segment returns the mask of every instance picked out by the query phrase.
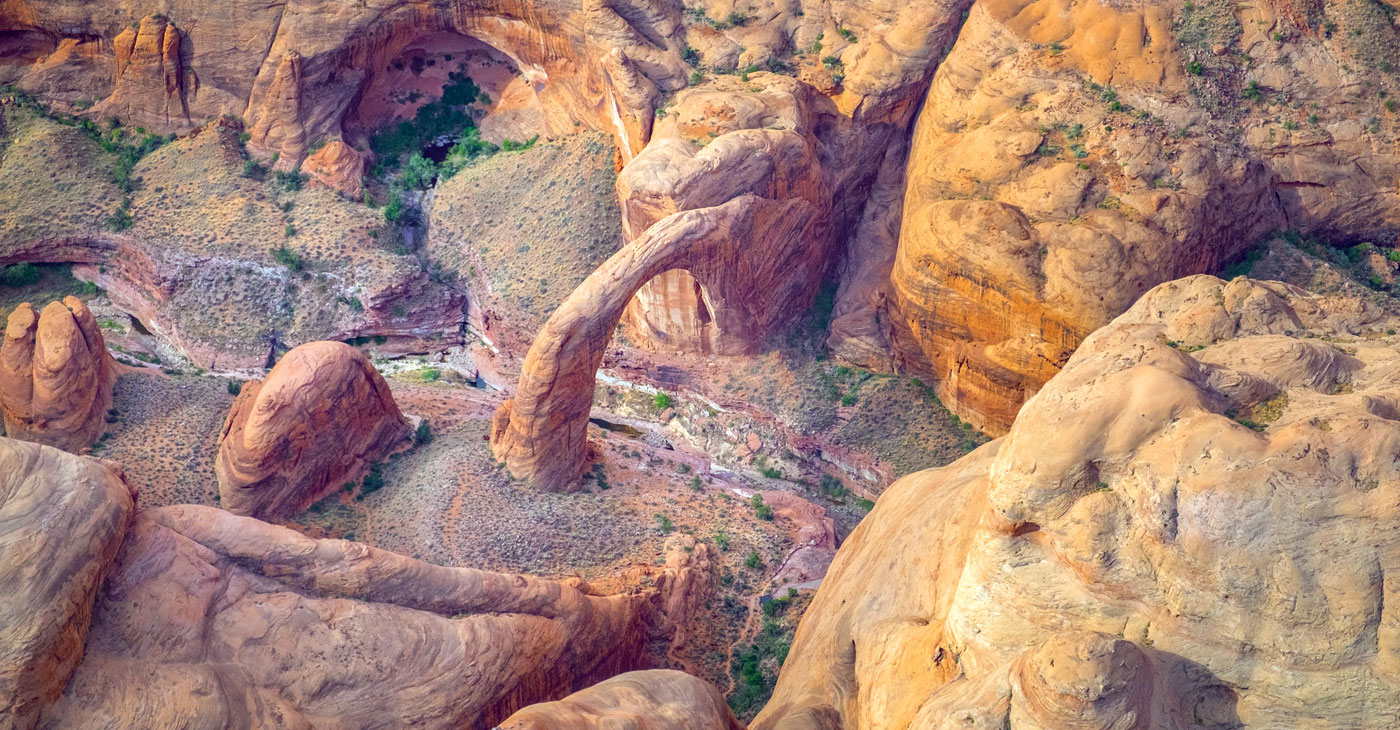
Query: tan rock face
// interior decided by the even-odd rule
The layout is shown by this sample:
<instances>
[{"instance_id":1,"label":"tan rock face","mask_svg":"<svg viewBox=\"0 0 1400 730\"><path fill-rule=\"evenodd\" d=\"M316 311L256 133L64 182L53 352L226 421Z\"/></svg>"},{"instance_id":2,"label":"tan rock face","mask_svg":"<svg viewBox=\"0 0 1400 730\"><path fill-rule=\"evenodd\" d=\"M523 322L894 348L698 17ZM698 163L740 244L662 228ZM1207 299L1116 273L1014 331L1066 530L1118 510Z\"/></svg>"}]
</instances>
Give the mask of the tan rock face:
<instances>
[{"instance_id":1,"label":"tan rock face","mask_svg":"<svg viewBox=\"0 0 1400 730\"><path fill-rule=\"evenodd\" d=\"M113 38L115 60L115 86L110 97L96 108L96 113L116 116L138 125L183 132L193 127L186 98L198 92L198 79L194 72L183 67L181 48L182 34L164 15L146 16Z\"/></svg>"},{"instance_id":2,"label":"tan rock face","mask_svg":"<svg viewBox=\"0 0 1400 730\"><path fill-rule=\"evenodd\" d=\"M291 349L262 382L246 384L238 396L223 427L216 467L222 506L237 514L268 517L294 515L349 481L357 481L372 464L403 443L412 430L395 403L387 384L359 350L340 342L314 342Z\"/></svg>"},{"instance_id":3,"label":"tan rock face","mask_svg":"<svg viewBox=\"0 0 1400 730\"><path fill-rule=\"evenodd\" d=\"M824 182L818 157L819 144L812 133L810 91L792 79L760 73L748 91L695 89L678 95L678 106L658 128L656 137L619 176L617 184L622 209L624 236L633 242L659 221L680 211L712 208L744 194L775 201L799 201L821 216L811 224L812 240L793 242L792 247L805 251L819 262L825 259L832 247L831 194ZM802 309L787 305L774 315L744 323L717 320L713 311L729 306L685 269L666 271L641 287L622 320L632 340L675 351L727 354L746 353L759 346L777 324ZM819 285L823 267L807 265L795 268L778 286L796 293L796 300L809 301ZM691 139L719 134L709 145L699 149ZM721 270L720 275L744 274Z\"/></svg>"},{"instance_id":4,"label":"tan rock face","mask_svg":"<svg viewBox=\"0 0 1400 730\"><path fill-rule=\"evenodd\" d=\"M1395 191L1400 151L1375 124L1365 130L1358 120L1378 113L1345 91L1370 48L1400 48L1394 27L1377 27L1335 7L1325 12L1351 29L1327 41L1290 18L1322 17L1320 5L1303 14L1286 2L1245 8L1221 4L1102 3L1097 0L997 0L974 5L952 51L938 69L914 131L898 250L889 279L889 319L896 367L937 381L940 396L956 413L992 434L1006 432L1022 402L1060 369L1079 342L1160 281L1216 270L1275 228L1294 228L1342 240L1393 240L1400 227L1400 198ZM858 306L852 320L839 302L832 347L859 362L879 362L868 346L879 326ZM1298 114L1275 117L1267 104L1285 97L1300 105ZM1226 59L1247 52L1255 61L1243 79Z\"/></svg>"},{"instance_id":5,"label":"tan rock face","mask_svg":"<svg viewBox=\"0 0 1400 730\"><path fill-rule=\"evenodd\" d=\"M682 672L670 670L650 670L623 674L573 694L560 701L532 705L516 713L499 725L500 730L600 730L623 727L635 730L741 730L742 726L733 716L720 693L710 684Z\"/></svg>"},{"instance_id":6,"label":"tan rock face","mask_svg":"<svg viewBox=\"0 0 1400 730\"><path fill-rule=\"evenodd\" d=\"M70 296L59 302L50 302L38 316L27 302L13 310L6 325L4 344L0 352L0 405L8 437L37 442L74 452L88 448L102 435L116 377L115 364L106 349L96 320L82 301Z\"/></svg>"},{"instance_id":7,"label":"tan rock face","mask_svg":"<svg viewBox=\"0 0 1400 730\"><path fill-rule=\"evenodd\" d=\"M117 470L91 458L74 456L49 447L0 438L0 583L6 588L0 595L0 727L26 730L35 726L41 712L60 695L83 655L94 600L130 521L134 495Z\"/></svg>"},{"instance_id":8,"label":"tan rock face","mask_svg":"<svg viewBox=\"0 0 1400 730\"><path fill-rule=\"evenodd\" d=\"M365 171L369 156L340 141L328 142L324 147L308 157L301 165L300 171L308 176L316 183L337 191L349 198L359 200L362 196Z\"/></svg>"},{"instance_id":9,"label":"tan rock face","mask_svg":"<svg viewBox=\"0 0 1400 730\"><path fill-rule=\"evenodd\" d=\"M630 667L642 640L638 597L589 595L560 582L460 568L440 567L347 541L310 539L290 530L203 506L176 506L140 511L127 537L96 611L83 662L61 698L42 715L41 728L224 728L242 725L265 728L371 728L411 726L432 729L490 727L524 705L558 696Z\"/></svg>"},{"instance_id":10,"label":"tan rock face","mask_svg":"<svg viewBox=\"0 0 1400 730\"><path fill-rule=\"evenodd\" d=\"M842 548L797 633L771 702L755 721L754 728L1091 727L1095 728L1390 727L1399 722L1400 624L1391 612L1400 542L1389 527L1397 517L1400 379L1394 319L1364 300L1315 296L1282 284L1197 276L1156 286L1115 322L1089 336L1060 372L1026 404L1009 434L946 468L911 475L893 485Z\"/></svg>"}]
</instances>

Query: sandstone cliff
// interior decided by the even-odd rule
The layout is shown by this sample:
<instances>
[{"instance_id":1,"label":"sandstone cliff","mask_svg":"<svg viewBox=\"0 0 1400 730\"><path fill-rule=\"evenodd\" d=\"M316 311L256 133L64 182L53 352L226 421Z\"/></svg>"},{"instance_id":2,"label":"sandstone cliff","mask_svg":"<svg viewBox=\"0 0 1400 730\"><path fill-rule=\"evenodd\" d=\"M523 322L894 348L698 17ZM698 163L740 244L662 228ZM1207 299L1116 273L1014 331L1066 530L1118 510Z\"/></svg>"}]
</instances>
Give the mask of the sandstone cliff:
<instances>
[{"instance_id":1,"label":"sandstone cliff","mask_svg":"<svg viewBox=\"0 0 1400 730\"><path fill-rule=\"evenodd\" d=\"M74 452L86 450L101 436L112 401L112 391L116 377L115 364L106 348L98 324L84 303L70 295L61 302L51 302L37 316L29 303L22 304L9 315L0 356L0 410L3 414L6 434L11 438L37 442Z\"/></svg>"},{"instance_id":2,"label":"sandstone cliff","mask_svg":"<svg viewBox=\"0 0 1400 730\"><path fill-rule=\"evenodd\" d=\"M133 508L133 493L117 470L91 458L74 456L46 446L0 438L0 582L6 589L0 593L0 727L12 730L34 728L42 711L60 695L82 658L94 600L123 539Z\"/></svg>"},{"instance_id":3,"label":"sandstone cliff","mask_svg":"<svg viewBox=\"0 0 1400 730\"><path fill-rule=\"evenodd\" d=\"M290 350L272 369L264 381L244 385L224 424L216 467L222 506L236 514L267 518L292 516L347 482L359 481L370 465L403 444L413 430L398 408L386 382L359 350L340 342L312 342Z\"/></svg>"},{"instance_id":4,"label":"sandstone cliff","mask_svg":"<svg viewBox=\"0 0 1400 730\"><path fill-rule=\"evenodd\" d=\"M914 130L898 249L890 277L890 317L897 367L937 381L940 396L956 413L991 433L1005 433L1023 400L1057 372L1084 337L1123 311L1152 285L1187 274L1216 271L1277 226L1327 235L1337 240L1394 240L1400 226L1396 140L1376 115L1385 104L1346 92L1354 84L1386 84L1364 56L1400 51L1400 36L1390 23L1366 18L1355 5L1318 3L1305 15L1338 32L1313 30L1267 4L1245 8L1226 3L1101 3L1096 0L991 0L974 5L949 57L940 65ZM1286 100L1291 108L1277 115L1274 105ZM1366 129L1356 119L1373 118Z\"/></svg>"},{"instance_id":5,"label":"sandstone cliff","mask_svg":"<svg viewBox=\"0 0 1400 730\"><path fill-rule=\"evenodd\" d=\"M1089 336L1060 372L1026 404L1009 434L946 468L911 475L892 486L841 550L801 625L771 702L754 722L754 728L1075 727L1391 727L1396 721L1400 626L1391 610L1399 545L1387 526L1397 517L1397 320L1364 300L1311 295L1280 283L1197 276L1157 286L1113 323Z\"/></svg>"}]
</instances>

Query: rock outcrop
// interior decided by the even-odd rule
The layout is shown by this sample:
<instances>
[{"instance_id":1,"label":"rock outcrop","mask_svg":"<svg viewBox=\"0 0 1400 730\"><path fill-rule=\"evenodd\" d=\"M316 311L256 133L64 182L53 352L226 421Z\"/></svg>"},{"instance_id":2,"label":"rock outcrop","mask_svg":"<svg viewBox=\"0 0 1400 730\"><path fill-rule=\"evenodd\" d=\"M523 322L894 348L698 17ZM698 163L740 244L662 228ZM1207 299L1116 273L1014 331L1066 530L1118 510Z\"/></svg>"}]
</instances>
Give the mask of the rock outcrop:
<instances>
[{"instance_id":1,"label":"rock outcrop","mask_svg":"<svg viewBox=\"0 0 1400 730\"><path fill-rule=\"evenodd\" d=\"M1395 189L1400 151L1378 121L1364 131L1356 119L1376 116L1376 103L1345 91L1373 73L1361 58L1381 48L1400 51L1397 28L1365 20L1359 8L1314 8L1346 31L1315 36L1266 4L1245 9L1222 3L1102 3L1097 0L995 0L975 3L952 51L939 67L913 133L899 243L890 278L889 309L896 367L937 383L940 397L955 413L991 434L1006 433L1021 403L1058 371L1083 338L1128 308L1143 292L1160 282L1195 273L1218 271L1275 228L1290 227L1340 240L1393 240L1400 231L1400 197ZM1298 112L1277 116L1269 103L1288 98ZM850 325L844 315L832 329L840 347ZM879 362L864 347L851 354L860 362ZM1246 70L1231 60L1241 53L1252 58ZM869 332L869 318L854 323Z\"/></svg>"},{"instance_id":2,"label":"rock outcrop","mask_svg":"<svg viewBox=\"0 0 1400 730\"><path fill-rule=\"evenodd\" d=\"M712 685L682 672L670 670L649 670L623 674L573 694L563 700L530 706L518 712L499 725L500 730L603 730L609 728L628 728L632 730L742 730L742 726L733 716L723 697Z\"/></svg>"},{"instance_id":3,"label":"rock outcrop","mask_svg":"<svg viewBox=\"0 0 1400 730\"><path fill-rule=\"evenodd\" d=\"M193 71L184 68L182 58L182 33L163 15L152 15L124 30L113 39L115 83L111 96L94 108L94 113L117 116L135 125L181 132L187 131L194 126L190 119L187 98L198 91L198 80Z\"/></svg>"},{"instance_id":4,"label":"rock outcrop","mask_svg":"<svg viewBox=\"0 0 1400 730\"><path fill-rule=\"evenodd\" d=\"M0 355L0 410L3 414L6 433L10 438L38 442L76 453L90 447L104 431L116 376L115 364L106 349L98 324L85 304L71 295L60 302L51 302L37 315L29 303L20 304L9 316Z\"/></svg>"},{"instance_id":5,"label":"rock outcrop","mask_svg":"<svg viewBox=\"0 0 1400 730\"><path fill-rule=\"evenodd\" d=\"M132 514L134 495L117 470L91 458L74 456L49 447L0 438L0 583L5 587L0 596L0 728L24 730L35 727L43 709L58 698L82 658L95 597L120 546Z\"/></svg>"},{"instance_id":6,"label":"rock outcrop","mask_svg":"<svg viewBox=\"0 0 1400 730\"><path fill-rule=\"evenodd\" d=\"M634 596L596 596L568 584L522 576L432 565L353 542L311 539L293 531L209 507L185 505L139 511L98 603L82 664L58 701L43 713L39 727L128 729L257 727L276 728L490 727L524 705L554 698L631 667L643 637L638 610L644 601Z\"/></svg>"},{"instance_id":7,"label":"rock outcrop","mask_svg":"<svg viewBox=\"0 0 1400 730\"><path fill-rule=\"evenodd\" d=\"M328 143L319 150L307 157L299 170L317 184L323 185L353 200L361 200L363 193L364 176L369 155L339 140Z\"/></svg>"},{"instance_id":8,"label":"rock outcrop","mask_svg":"<svg viewBox=\"0 0 1400 730\"><path fill-rule=\"evenodd\" d=\"M340 342L312 342L289 351L268 374L265 380L244 385L222 429L216 467L222 506L236 514L270 518L295 515L345 483L358 480L372 464L403 444L413 430L398 408L386 382L360 350Z\"/></svg>"},{"instance_id":9,"label":"rock outcrop","mask_svg":"<svg viewBox=\"0 0 1400 730\"><path fill-rule=\"evenodd\" d=\"M1400 502L1400 363L1395 318L1364 299L1317 296L1280 283L1196 276L1156 286L1123 315L1088 337L1060 372L1026 403L1009 434L949 466L912 475L894 484L844 545L803 619L769 705L752 724L758 730L948 727L1295 728L1385 728L1400 722L1400 622L1394 613L1400 542L1392 529Z\"/></svg>"}]
</instances>

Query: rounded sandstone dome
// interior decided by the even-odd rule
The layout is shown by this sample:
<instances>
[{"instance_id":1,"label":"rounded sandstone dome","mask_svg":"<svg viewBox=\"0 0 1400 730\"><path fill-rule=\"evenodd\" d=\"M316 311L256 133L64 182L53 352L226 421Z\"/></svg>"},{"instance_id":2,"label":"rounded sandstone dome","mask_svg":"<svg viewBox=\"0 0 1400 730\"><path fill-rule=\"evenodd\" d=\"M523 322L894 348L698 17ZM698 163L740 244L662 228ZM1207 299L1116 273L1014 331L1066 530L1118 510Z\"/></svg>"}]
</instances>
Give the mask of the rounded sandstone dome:
<instances>
[{"instance_id":1,"label":"rounded sandstone dome","mask_svg":"<svg viewBox=\"0 0 1400 730\"><path fill-rule=\"evenodd\" d=\"M1072 633L1053 637L1023 656L1019 675L1021 690L1016 706L1038 727L1127 730L1147 727L1149 719L1147 709L1151 691L1151 671L1149 662L1141 649L1132 642L1101 633Z\"/></svg>"},{"instance_id":2,"label":"rounded sandstone dome","mask_svg":"<svg viewBox=\"0 0 1400 730\"><path fill-rule=\"evenodd\" d=\"M114 364L106 348L96 320L83 302L72 296L50 303L37 315L29 303L20 304L8 317L3 347L0 351L0 405L8 437L40 443L75 452L85 449L100 437L105 427L105 417L112 404L112 392L116 377Z\"/></svg>"},{"instance_id":3,"label":"rounded sandstone dome","mask_svg":"<svg viewBox=\"0 0 1400 730\"><path fill-rule=\"evenodd\" d=\"M324 341L304 344L289 351L262 382L243 388L224 425L216 467L223 507L238 514L268 517L293 515L343 484L358 479L373 462L384 457L412 432L409 424L399 411L386 382L360 351L344 343Z\"/></svg>"}]
</instances>

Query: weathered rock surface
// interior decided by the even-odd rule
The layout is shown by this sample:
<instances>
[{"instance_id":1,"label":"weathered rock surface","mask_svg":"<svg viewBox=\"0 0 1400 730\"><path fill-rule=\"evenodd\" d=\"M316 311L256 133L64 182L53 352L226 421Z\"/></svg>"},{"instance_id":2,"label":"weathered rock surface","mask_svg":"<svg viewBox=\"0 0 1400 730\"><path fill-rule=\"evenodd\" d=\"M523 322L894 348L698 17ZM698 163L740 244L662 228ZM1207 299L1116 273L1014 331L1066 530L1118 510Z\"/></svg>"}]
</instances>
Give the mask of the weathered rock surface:
<instances>
[{"instance_id":1,"label":"weathered rock surface","mask_svg":"<svg viewBox=\"0 0 1400 730\"><path fill-rule=\"evenodd\" d=\"M733 716L720 693L712 685L685 673L672 670L648 670L623 674L573 694L563 700L530 706L514 714L499 726L500 730L603 730L607 728L627 728L631 730L741 730L742 726Z\"/></svg>"},{"instance_id":2,"label":"weathered rock surface","mask_svg":"<svg viewBox=\"0 0 1400 730\"><path fill-rule=\"evenodd\" d=\"M844 545L800 626L770 703L754 722L754 728L1074 727L1173 728L1208 727L1384 728L1400 723L1400 622L1394 613L1400 542L1390 527L1398 517L1400 369L1394 318L1363 299L1312 295L1281 283L1197 276L1159 285L1113 323L1088 337L1060 372L1024 406L1009 434L948 467L914 474L894 484Z\"/></svg>"},{"instance_id":3,"label":"weathered rock surface","mask_svg":"<svg viewBox=\"0 0 1400 730\"><path fill-rule=\"evenodd\" d=\"M120 546L131 516L134 496L118 470L91 458L74 456L49 447L0 438L0 583L5 589L0 595L0 728L23 730L34 727L45 707L57 699L82 658L95 597Z\"/></svg>"},{"instance_id":4,"label":"weathered rock surface","mask_svg":"<svg viewBox=\"0 0 1400 730\"><path fill-rule=\"evenodd\" d=\"M223 426L216 465L222 506L236 514L268 518L294 515L344 484L361 478L370 465L403 444L413 430L398 408L386 382L360 350L339 342L313 342L291 349L262 381L244 385Z\"/></svg>"},{"instance_id":5,"label":"weathered rock surface","mask_svg":"<svg viewBox=\"0 0 1400 730\"><path fill-rule=\"evenodd\" d=\"M439 567L348 541L311 539L290 530L209 507L186 505L142 510L130 529L96 610L84 660L60 699L41 716L41 728L277 728L490 727L524 705L554 698L631 667L642 638L637 596L595 596L560 582L460 568Z\"/></svg>"},{"instance_id":6,"label":"weathered rock surface","mask_svg":"<svg viewBox=\"0 0 1400 730\"><path fill-rule=\"evenodd\" d=\"M93 109L96 114L115 115L136 125L182 132L193 127L189 114L187 96L198 93L198 80L194 72L185 68L182 59L182 34L164 15L152 15L120 32L112 41L114 55L115 81L111 96Z\"/></svg>"},{"instance_id":7,"label":"weathered rock surface","mask_svg":"<svg viewBox=\"0 0 1400 730\"><path fill-rule=\"evenodd\" d=\"M51 302L37 315L29 303L20 304L9 316L0 355L0 405L8 437L36 442L75 452L89 448L103 434L116 377L115 364L106 349L98 324L84 303L71 295L60 302Z\"/></svg>"},{"instance_id":8,"label":"weathered rock surface","mask_svg":"<svg viewBox=\"0 0 1400 730\"><path fill-rule=\"evenodd\" d=\"M364 175L369 155L361 152L343 142L337 140L326 144L323 148L308 156L301 166L300 171L310 177L312 181L336 191L353 200L360 200L363 194Z\"/></svg>"},{"instance_id":9,"label":"weathered rock surface","mask_svg":"<svg viewBox=\"0 0 1400 730\"><path fill-rule=\"evenodd\" d=\"M896 367L937 381L940 396L954 412L991 433L1005 433L1022 402L1060 369L1079 342L1159 282L1194 273L1217 271L1275 227L1290 227L1343 240L1395 240L1400 230L1400 197L1396 190L1400 150L1378 122L1363 130L1357 118L1374 118L1376 102L1350 94L1351 84L1374 80L1367 54L1400 51L1400 36L1391 24L1367 21L1357 6L1318 5L1308 13L1346 31L1316 36L1267 4L1246 8L1223 3L1101 3L1096 0L996 0L975 3L952 51L938 69L913 134L898 251L889 280ZM834 347L847 348L850 327L873 332L869 317L851 321L844 310L833 329ZM1297 108L1280 118L1269 104L1284 99ZM859 346L851 355L858 362L879 362ZM1240 52L1253 59L1245 70L1229 59Z\"/></svg>"}]
</instances>

